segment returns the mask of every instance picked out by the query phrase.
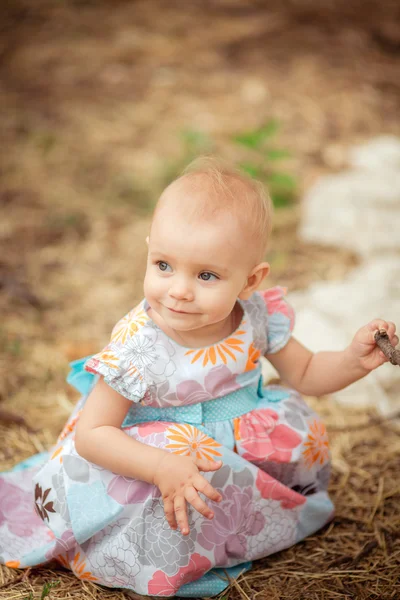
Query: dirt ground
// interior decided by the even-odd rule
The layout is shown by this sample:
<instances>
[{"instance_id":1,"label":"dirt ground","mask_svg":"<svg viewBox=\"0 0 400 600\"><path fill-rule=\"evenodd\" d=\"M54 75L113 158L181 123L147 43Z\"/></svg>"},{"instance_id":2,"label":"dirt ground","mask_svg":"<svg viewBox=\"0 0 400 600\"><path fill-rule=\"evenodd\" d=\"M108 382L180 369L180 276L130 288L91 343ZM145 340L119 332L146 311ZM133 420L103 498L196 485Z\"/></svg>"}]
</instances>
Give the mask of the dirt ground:
<instances>
[{"instance_id":1,"label":"dirt ground","mask_svg":"<svg viewBox=\"0 0 400 600\"><path fill-rule=\"evenodd\" d=\"M296 290L316 281L343 277L357 262L356 256L343 250L307 244L298 239L296 231L301 214L301 197L320 175L346 169L346 148L380 134L400 134L400 4L396 1L327 0L323 4L307 0L273 1L210 0L186 2L154 0L97 0L16 0L0 4L0 179L0 407L25 418L26 424L11 423L3 427L0 442L0 468L9 468L19 460L51 446L78 396L65 382L69 361L96 351L106 343L113 324L141 298L146 249L145 241L152 206L167 178L176 173L192 154L182 139L182 132L195 131L214 141L213 151L230 160L241 160L240 151L231 142L232 134L257 128L273 117L281 123L276 143L293 154L281 167L299 179L295 205L276 211L274 238L268 256L273 270L267 285L279 284Z\"/></svg>"}]
</instances>

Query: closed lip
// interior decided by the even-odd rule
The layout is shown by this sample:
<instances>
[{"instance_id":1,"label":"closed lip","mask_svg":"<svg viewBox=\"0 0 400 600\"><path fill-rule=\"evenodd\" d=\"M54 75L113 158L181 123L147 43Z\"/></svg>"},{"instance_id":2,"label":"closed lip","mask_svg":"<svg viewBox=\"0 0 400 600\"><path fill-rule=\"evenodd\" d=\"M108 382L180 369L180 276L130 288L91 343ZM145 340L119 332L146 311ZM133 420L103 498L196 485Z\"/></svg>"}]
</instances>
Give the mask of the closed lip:
<instances>
[{"instance_id":1,"label":"closed lip","mask_svg":"<svg viewBox=\"0 0 400 600\"><path fill-rule=\"evenodd\" d=\"M168 310L169 310L175 313L184 314L196 314L194 313L190 313L192 312L178 310L168 307L167 306Z\"/></svg>"}]
</instances>

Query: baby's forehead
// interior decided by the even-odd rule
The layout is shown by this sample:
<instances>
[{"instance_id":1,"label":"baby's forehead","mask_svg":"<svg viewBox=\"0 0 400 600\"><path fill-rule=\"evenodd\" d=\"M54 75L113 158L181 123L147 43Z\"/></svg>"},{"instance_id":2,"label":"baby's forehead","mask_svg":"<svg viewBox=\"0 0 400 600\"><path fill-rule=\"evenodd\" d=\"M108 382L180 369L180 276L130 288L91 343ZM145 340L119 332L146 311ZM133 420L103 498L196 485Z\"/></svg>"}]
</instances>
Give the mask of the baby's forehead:
<instances>
[{"instance_id":1,"label":"baby's forehead","mask_svg":"<svg viewBox=\"0 0 400 600\"><path fill-rule=\"evenodd\" d=\"M178 238L185 238L188 242L203 239L207 244L212 244L216 238L220 239L231 238L240 239L243 228L241 221L236 214L222 208L218 210L214 210L204 205L200 202L182 202L176 199L169 201L162 205L154 215L151 228L151 238L155 236L159 239Z\"/></svg>"},{"instance_id":2,"label":"baby's forehead","mask_svg":"<svg viewBox=\"0 0 400 600\"><path fill-rule=\"evenodd\" d=\"M170 219L163 210L156 218L151 230L149 248L150 257L167 261L175 265L185 265L185 268L208 268L215 271L233 271L234 267L243 263L247 265L249 241L248 237L242 234L240 224L233 216L220 214L213 219L200 217L195 219L179 212L172 214Z\"/></svg>"},{"instance_id":3,"label":"baby's forehead","mask_svg":"<svg viewBox=\"0 0 400 600\"><path fill-rule=\"evenodd\" d=\"M193 173L178 179L168 186L161 196L155 210L154 217L162 212L164 217L177 212L189 218L214 218L222 213L238 216L247 199L252 192L251 188L238 178L231 176L223 181L217 181L204 173ZM244 227L246 219L242 219Z\"/></svg>"},{"instance_id":4,"label":"baby's forehead","mask_svg":"<svg viewBox=\"0 0 400 600\"><path fill-rule=\"evenodd\" d=\"M266 244L269 237L271 221L271 206L269 198L260 184L235 172L213 172L209 173L205 172L190 172L176 180L168 186L159 199L153 216L152 231L155 223L159 223L160 219L175 220L181 223L183 218L188 223L208 222L213 224L217 221L222 223L222 231L229 229L232 235L232 227L225 227L229 223L235 227L235 243L239 244L242 239L246 241L247 247L244 251L259 258L264 255Z\"/></svg>"}]
</instances>

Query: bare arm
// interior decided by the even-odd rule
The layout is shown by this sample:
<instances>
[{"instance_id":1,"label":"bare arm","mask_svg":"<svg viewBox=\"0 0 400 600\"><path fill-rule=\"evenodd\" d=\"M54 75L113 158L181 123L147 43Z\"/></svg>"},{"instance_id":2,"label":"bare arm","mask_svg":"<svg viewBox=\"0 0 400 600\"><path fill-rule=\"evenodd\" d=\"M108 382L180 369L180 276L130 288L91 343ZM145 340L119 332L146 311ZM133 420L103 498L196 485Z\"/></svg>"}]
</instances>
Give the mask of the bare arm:
<instances>
[{"instance_id":1,"label":"bare arm","mask_svg":"<svg viewBox=\"0 0 400 600\"><path fill-rule=\"evenodd\" d=\"M118 474L148 482L153 483L154 475L160 462L164 457L166 452L135 440L127 435L120 427L132 403L110 387L101 378L92 391L87 400L77 425L75 441L76 450L85 459Z\"/></svg>"},{"instance_id":2,"label":"bare arm","mask_svg":"<svg viewBox=\"0 0 400 600\"><path fill-rule=\"evenodd\" d=\"M394 323L376 319L358 330L349 346L344 351L330 352L319 352L314 354L292 337L285 347L275 354L267 354L266 357L276 369L284 382L305 395L320 396L334 392L344 388L363 377L388 360L376 344L374 335L377 329L383 328L387 330L390 341L395 347L399 340L395 334L396 330Z\"/></svg>"},{"instance_id":3,"label":"bare arm","mask_svg":"<svg viewBox=\"0 0 400 600\"><path fill-rule=\"evenodd\" d=\"M280 351L275 354L265 355L278 372L283 382L303 394L311 396L320 396L340 390L366 375L370 371L360 368L346 351L312 353L295 339L291 338L287 345Z\"/></svg>"}]
</instances>

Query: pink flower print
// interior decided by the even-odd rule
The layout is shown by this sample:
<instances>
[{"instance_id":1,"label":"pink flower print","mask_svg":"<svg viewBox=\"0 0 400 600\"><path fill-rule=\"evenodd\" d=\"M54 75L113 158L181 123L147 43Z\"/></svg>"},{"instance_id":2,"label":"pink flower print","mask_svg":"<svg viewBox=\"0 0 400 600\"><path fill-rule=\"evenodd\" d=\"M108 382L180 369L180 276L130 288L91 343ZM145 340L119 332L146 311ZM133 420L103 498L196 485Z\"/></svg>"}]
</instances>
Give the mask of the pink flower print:
<instances>
[{"instance_id":1,"label":"pink flower print","mask_svg":"<svg viewBox=\"0 0 400 600\"><path fill-rule=\"evenodd\" d=\"M168 428L168 424L164 422L146 422L148 423L137 424L137 430L138 434L143 438L154 433L158 433L163 432Z\"/></svg>"},{"instance_id":2,"label":"pink flower print","mask_svg":"<svg viewBox=\"0 0 400 600\"><path fill-rule=\"evenodd\" d=\"M6 478L0 478L0 525L6 523L10 532L21 537L27 537L33 534L35 530L42 527L42 522L34 511L32 494L22 490L13 484L8 482Z\"/></svg>"},{"instance_id":3,"label":"pink flower print","mask_svg":"<svg viewBox=\"0 0 400 600\"><path fill-rule=\"evenodd\" d=\"M223 490L223 499L218 505L212 506L216 517L211 521L205 520L201 527L201 531L197 538L198 543L207 550L214 549L216 565L226 565L229 559L246 557L248 537L256 535L262 530L265 520L253 499L253 488L249 486L243 489L236 485L230 484Z\"/></svg>"},{"instance_id":4,"label":"pink flower print","mask_svg":"<svg viewBox=\"0 0 400 600\"><path fill-rule=\"evenodd\" d=\"M221 365L211 369L204 378L204 387L198 382L194 380L190 380L184 381L177 385L176 391L176 395L179 401L187 405L195 403L214 399L220 396L225 395L240 388L240 386L236 381L236 375L225 365Z\"/></svg>"},{"instance_id":5,"label":"pink flower print","mask_svg":"<svg viewBox=\"0 0 400 600\"><path fill-rule=\"evenodd\" d=\"M290 324L289 328L291 332L294 328L295 316L294 311L291 305L285 300L284 296L285 296L288 289L277 286L276 287L261 291L261 295L265 302L267 307L268 315L271 315L275 313L279 313L283 315L289 319Z\"/></svg>"},{"instance_id":6,"label":"pink flower print","mask_svg":"<svg viewBox=\"0 0 400 600\"><path fill-rule=\"evenodd\" d=\"M143 503L150 497L157 497L161 495L161 493L157 487L146 482L122 476L116 475L110 482L107 489L107 494L121 505Z\"/></svg>"},{"instance_id":7,"label":"pink flower print","mask_svg":"<svg viewBox=\"0 0 400 600\"><path fill-rule=\"evenodd\" d=\"M262 498L267 499L277 500L281 502L281 507L284 509L291 509L306 503L306 498L300 494L287 487L260 469L257 474L256 485L257 489L260 491Z\"/></svg>"},{"instance_id":8,"label":"pink flower print","mask_svg":"<svg viewBox=\"0 0 400 600\"><path fill-rule=\"evenodd\" d=\"M288 303L284 299L288 289L277 286L266 290L262 290L260 293L264 300L267 306L268 314L272 314L276 312L281 312L286 316L290 318L291 316L291 309Z\"/></svg>"},{"instance_id":9,"label":"pink flower print","mask_svg":"<svg viewBox=\"0 0 400 600\"><path fill-rule=\"evenodd\" d=\"M68 551L76 545L76 541L74 536L72 530L65 530L60 538L56 538L56 543L45 555L48 560L50 560L53 558L57 558L60 556L67 556ZM69 569L69 562L66 566Z\"/></svg>"},{"instance_id":10,"label":"pink flower print","mask_svg":"<svg viewBox=\"0 0 400 600\"><path fill-rule=\"evenodd\" d=\"M181 568L174 576L168 576L161 570L155 572L148 585L148 594L156 596L173 596L182 586L203 576L212 566L211 562L205 557L196 553L190 556L188 565Z\"/></svg>"},{"instance_id":11,"label":"pink flower print","mask_svg":"<svg viewBox=\"0 0 400 600\"><path fill-rule=\"evenodd\" d=\"M235 435L238 442L238 446L244 449L243 458L252 462L263 461L267 459L273 460L277 462L290 462L292 454L292 449L299 445L302 440L299 434L287 426L278 423L279 418L277 413L270 409L257 409L246 414L239 418L239 422L235 424Z\"/></svg>"}]
</instances>

